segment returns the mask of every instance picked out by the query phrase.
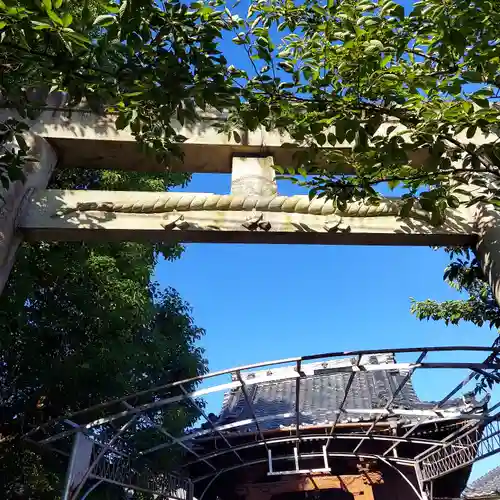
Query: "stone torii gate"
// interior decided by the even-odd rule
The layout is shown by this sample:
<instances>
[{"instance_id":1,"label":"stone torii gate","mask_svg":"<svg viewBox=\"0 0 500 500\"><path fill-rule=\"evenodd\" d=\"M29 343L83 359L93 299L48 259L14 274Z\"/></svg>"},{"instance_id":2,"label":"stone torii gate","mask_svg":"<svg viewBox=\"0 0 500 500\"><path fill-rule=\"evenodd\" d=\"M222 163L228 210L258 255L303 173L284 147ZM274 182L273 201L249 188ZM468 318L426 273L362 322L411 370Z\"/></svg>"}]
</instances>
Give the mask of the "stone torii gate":
<instances>
[{"instance_id":1,"label":"stone torii gate","mask_svg":"<svg viewBox=\"0 0 500 500\"><path fill-rule=\"evenodd\" d=\"M475 245L484 271L500 303L500 272L499 213L488 205L450 210L445 224L437 228L432 226L424 212L415 209L405 220L399 217L399 200L387 200L377 206L357 202L348 204L347 209L341 213L323 198L310 200L307 196L279 196L273 164L290 164L293 149L281 145L291 139L263 130L241 133L242 141L238 143L217 131L213 124L220 116L207 116L194 127L175 126L187 139L182 145L185 160L171 168L196 173L232 173L231 194L147 192L80 190L46 190L47 185L55 167L84 167L147 171L160 171L165 168L141 153L129 130L117 131L112 114L101 118L84 110L58 112L45 111L32 123L27 139L38 161L26 165L26 183L15 182L9 189L0 208L0 294L14 262L16 250L21 241L149 241L184 242L397 245ZM487 142L489 137L473 137L474 142Z\"/></svg>"}]
</instances>

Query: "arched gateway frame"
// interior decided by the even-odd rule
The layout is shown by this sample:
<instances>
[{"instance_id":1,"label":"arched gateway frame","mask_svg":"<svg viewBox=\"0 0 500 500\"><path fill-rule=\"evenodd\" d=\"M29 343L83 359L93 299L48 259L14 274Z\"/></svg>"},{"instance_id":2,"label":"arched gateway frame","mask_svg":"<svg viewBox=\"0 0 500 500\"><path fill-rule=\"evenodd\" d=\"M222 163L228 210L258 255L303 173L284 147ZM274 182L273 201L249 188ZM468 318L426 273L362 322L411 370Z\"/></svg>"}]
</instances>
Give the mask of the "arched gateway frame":
<instances>
[{"instance_id":1,"label":"arched gateway frame","mask_svg":"<svg viewBox=\"0 0 500 500\"><path fill-rule=\"evenodd\" d=\"M236 487L241 498L270 498L275 493L322 488L340 488L366 499L383 483L382 469L397 477L406 484L406 498L433 499L433 486L447 477L467 469L475 462L500 451L500 404L485 397L480 401L471 394L481 377L497 383L500 348L452 346L325 353L242 366L153 388L88 408L32 429L25 436L26 440L68 457L68 474L64 500L75 500L104 482L120 485L131 491L136 490L182 500L207 499L218 485L239 470L265 465L265 477L274 478L271 483ZM307 381L317 377L342 377L344 384L341 396L324 421L311 424L301 401ZM406 392L412 395L411 380L415 372L443 370L467 370L467 375L449 390L438 402L424 402L414 398L412 408L400 397ZM175 437L151 419L151 410L189 403L206 423ZM381 404L369 403L366 408L353 405L353 389L366 374L375 377L385 373L393 374L397 382ZM285 413L261 415L255 392L275 384L295 385L295 406ZM238 394L241 417L230 422L218 421L203 410L199 398L221 392L226 393L225 400ZM141 462L161 449L182 449L184 458L173 472L149 474L141 472ZM139 421L158 430L157 442L145 449L125 447L121 437ZM357 462L358 474L340 474L337 464L353 459ZM461 357L479 357L482 361L458 362L448 361L451 354ZM201 387L192 393L183 387L193 381L201 381ZM284 425L273 429L267 423L280 418ZM412 356L413 362L399 362L398 358Z\"/></svg>"}]
</instances>

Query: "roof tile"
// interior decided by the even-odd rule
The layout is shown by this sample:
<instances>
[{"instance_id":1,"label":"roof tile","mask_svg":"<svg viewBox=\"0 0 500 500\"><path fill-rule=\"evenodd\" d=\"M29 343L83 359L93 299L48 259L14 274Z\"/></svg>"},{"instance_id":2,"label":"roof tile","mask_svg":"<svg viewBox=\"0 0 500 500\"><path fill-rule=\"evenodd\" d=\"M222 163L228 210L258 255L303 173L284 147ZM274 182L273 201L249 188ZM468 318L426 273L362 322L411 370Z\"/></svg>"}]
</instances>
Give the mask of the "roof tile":
<instances>
[{"instance_id":1,"label":"roof tile","mask_svg":"<svg viewBox=\"0 0 500 500\"><path fill-rule=\"evenodd\" d=\"M340 408L351 373L335 371L335 366L348 360L336 360L332 366L320 362L306 364L308 376L300 380L300 418L301 426L326 424L335 420L336 413ZM296 383L294 379L265 382L248 385L248 393L256 417L267 417L260 425L262 429L266 430L295 425L295 415ZM362 370L355 373L351 387L344 408L353 410L383 408L390 399L404 379L406 373L391 368L372 371ZM252 418L252 413L246 402L242 390L238 389L230 392L225 395L222 411L218 419L218 425ZM410 378L395 398L392 407L407 409L427 409L433 406L433 402L423 402L417 397ZM356 413L347 411L343 413L340 422L366 420L373 420L375 413ZM394 363L394 357L386 355L378 355L362 361L361 366L366 363L375 364L386 363ZM254 374L245 374L248 380L263 375L263 372L254 372ZM275 375L290 368L279 368L271 371ZM456 406L462 402L454 400L449 402L446 406ZM254 430L255 426L251 425L244 430ZM409 421L415 420L415 416L405 419ZM291 415L285 417L286 412Z\"/></svg>"}]
</instances>

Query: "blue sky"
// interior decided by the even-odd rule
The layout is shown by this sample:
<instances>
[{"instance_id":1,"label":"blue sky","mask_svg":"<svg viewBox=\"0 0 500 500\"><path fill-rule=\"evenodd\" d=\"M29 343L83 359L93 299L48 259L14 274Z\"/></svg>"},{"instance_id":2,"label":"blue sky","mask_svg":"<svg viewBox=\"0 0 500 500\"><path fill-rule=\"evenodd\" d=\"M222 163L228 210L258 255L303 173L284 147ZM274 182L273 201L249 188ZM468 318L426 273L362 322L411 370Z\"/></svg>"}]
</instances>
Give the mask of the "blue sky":
<instances>
[{"instance_id":1,"label":"blue sky","mask_svg":"<svg viewBox=\"0 0 500 500\"><path fill-rule=\"evenodd\" d=\"M442 276L449 257L442 251L434 251L426 247L372 247L338 246L190 244L181 259L173 263L161 262L155 276L163 286L174 286L192 306L196 323L206 329L206 335L201 344L205 349L211 371L263 361L330 351L435 345L490 345L495 337L495 332L465 324L455 327L433 322L420 322L410 314L410 297L443 300L457 298L458 294L443 283ZM418 394L423 399L438 400L463 378L464 373L440 372L417 376L414 380ZM197 174L185 190L195 192L229 193L231 176L222 174ZM500 463L496 456L476 464L473 471L473 479ZM243 61L227 41L223 46L230 64L236 59L240 68ZM218 412L222 401L222 393L207 398L209 411ZM285 181L279 183L279 194L295 194L300 189ZM236 11L243 16L247 5L243 1ZM463 361L467 358L450 355L446 359ZM408 12L412 2L402 2ZM414 361L404 357L400 361Z\"/></svg>"},{"instance_id":2,"label":"blue sky","mask_svg":"<svg viewBox=\"0 0 500 500\"><path fill-rule=\"evenodd\" d=\"M331 351L436 345L490 345L496 335L487 328L480 329L466 324L456 327L434 322L419 322L409 313L410 297L443 300L459 297L441 279L448 260L446 253L425 247L386 247L265 245L190 244L181 259L173 263L161 262L155 275L163 286L173 286L192 305L195 322L206 329L206 335L200 344L205 348L210 370L214 371L257 362ZM463 378L464 374L447 370L414 377L416 388L421 399L438 400ZM222 174L197 174L185 190L197 192L229 193L231 176ZM494 457L476 464L473 477L482 474L500 462ZM208 410L218 413L222 400L222 393L208 398ZM299 189L287 181L280 181L279 194L295 194ZM445 359L457 361L466 359L452 354ZM409 361L415 359L404 357L400 361ZM480 355L471 357L479 361Z\"/></svg>"}]
</instances>

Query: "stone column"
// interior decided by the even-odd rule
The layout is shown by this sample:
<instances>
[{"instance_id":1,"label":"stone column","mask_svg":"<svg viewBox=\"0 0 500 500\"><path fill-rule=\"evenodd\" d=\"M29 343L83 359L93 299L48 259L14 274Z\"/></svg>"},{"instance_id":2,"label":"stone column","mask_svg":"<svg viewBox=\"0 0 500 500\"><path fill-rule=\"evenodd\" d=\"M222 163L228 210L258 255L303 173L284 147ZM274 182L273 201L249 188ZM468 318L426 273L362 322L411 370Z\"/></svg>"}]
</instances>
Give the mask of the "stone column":
<instances>
[{"instance_id":1,"label":"stone column","mask_svg":"<svg viewBox=\"0 0 500 500\"><path fill-rule=\"evenodd\" d=\"M496 301L500 304L500 211L491 205L479 204L475 208L474 213L475 223L478 236L478 240L476 248L477 256L479 260L484 274L492 289Z\"/></svg>"},{"instance_id":2,"label":"stone column","mask_svg":"<svg viewBox=\"0 0 500 500\"><path fill-rule=\"evenodd\" d=\"M22 240L22 236L16 230L20 216L35 191L46 188L57 161L57 157L53 149L46 140L29 132L25 137L27 143L30 148L30 155L38 159L38 161L28 163L24 169L26 179L24 183L17 181L12 184L7 191L2 191L3 199L0 203L0 295L3 290L15 260L15 253Z\"/></svg>"},{"instance_id":3,"label":"stone column","mask_svg":"<svg viewBox=\"0 0 500 500\"><path fill-rule=\"evenodd\" d=\"M273 157L248 157L234 156L232 162L231 194L235 195L246 196L252 195L259 196L275 196L277 193L277 187L275 179L275 171L273 167Z\"/></svg>"},{"instance_id":4,"label":"stone column","mask_svg":"<svg viewBox=\"0 0 500 500\"><path fill-rule=\"evenodd\" d=\"M500 210L491 204L477 203L469 208L469 217L473 224L473 229L478 238L476 245L476 255L478 259L486 280L490 285L497 303L500 304ZM455 187L460 191L453 194L458 197L462 203L466 203L471 198L489 194L488 189L478 185L474 184L474 180L468 184L459 184ZM495 185L495 179L485 174L481 178L491 184L488 188L498 190L500 186ZM456 166L461 167L461 162Z\"/></svg>"}]
</instances>

